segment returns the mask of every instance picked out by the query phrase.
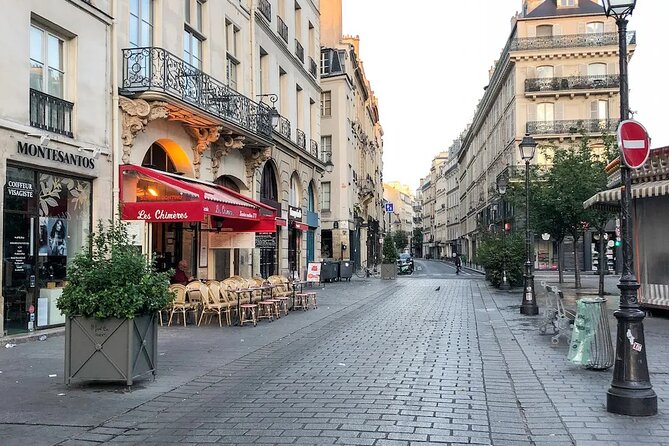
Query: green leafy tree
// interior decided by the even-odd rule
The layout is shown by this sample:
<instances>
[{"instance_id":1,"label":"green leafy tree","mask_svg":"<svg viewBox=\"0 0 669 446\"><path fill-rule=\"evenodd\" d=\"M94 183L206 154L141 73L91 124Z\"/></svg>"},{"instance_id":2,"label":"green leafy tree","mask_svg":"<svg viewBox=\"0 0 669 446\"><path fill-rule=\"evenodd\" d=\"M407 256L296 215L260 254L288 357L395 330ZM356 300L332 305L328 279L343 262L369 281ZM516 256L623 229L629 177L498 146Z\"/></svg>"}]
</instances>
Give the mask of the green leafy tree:
<instances>
[{"instance_id":1,"label":"green leafy tree","mask_svg":"<svg viewBox=\"0 0 669 446\"><path fill-rule=\"evenodd\" d=\"M413 231L412 240L413 250L416 256L422 254L423 233L422 228L415 228Z\"/></svg>"},{"instance_id":2,"label":"green leafy tree","mask_svg":"<svg viewBox=\"0 0 669 446\"><path fill-rule=\"evenodd\" d=\"M511 286L517 286L522 285L525 259L525 248L523 236L520 233L503 235L494 233L486 233L482 238L481 242L477 250L477 261L485 268L486 276L493 286L499 287L502 281L503 274L503 270L506 269L507 277Z\"/></svg>"},{"instance_id":3,"label":"green leafy tree","mask_svg":"<svg viewBox=\"0 0 669 446\"><path fill-rule=\"evenodd\" d=\"M114 317L124 319L140 315L151 314L165 307L174 297L169 288L170 272L162 273L156 272L154 266L131 241L127 229L127 224L120 221L110 221L106 227L98 221L97 230L89 236L89 249L84 249L77 254L68 270L68 282L56 306L66 315L102 318Z\"/></svg>"},{"instance_id":4,"label":"green leafy tree","mask_svg":"<svg viewBox=\"0 0 669 446\"><path fill-rule=\"evenodd\" d=\"M408 247L409 240L407 232L402 230L398 230L393 233L393 239L397 250L402 252Z\"/></svg>"},{"instance_id":5,"label":"green leafy tree","mask_svg":"<svg viewBox=\"0 0 669 446\"><path fill-rule=\"evenodd\" d=\"M398 258L398 254L393 238L389 233L384 236L383 251L383 264L395 264Z\"/></svg>"}]
</instances>

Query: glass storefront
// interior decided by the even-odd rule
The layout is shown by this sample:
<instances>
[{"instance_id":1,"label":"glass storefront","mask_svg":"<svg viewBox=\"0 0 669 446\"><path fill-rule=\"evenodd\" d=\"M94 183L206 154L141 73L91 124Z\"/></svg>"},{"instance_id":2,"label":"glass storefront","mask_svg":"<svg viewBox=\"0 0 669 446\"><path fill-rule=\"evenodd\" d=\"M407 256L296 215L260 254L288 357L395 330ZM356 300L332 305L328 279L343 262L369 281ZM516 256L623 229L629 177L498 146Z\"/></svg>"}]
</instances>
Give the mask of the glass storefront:
<instances>
[{"instance_id":1,"label":"glass storefront","mask_svg":"<svg viewBox=\"0 0 669 446\"><path fill-rule=\"evenodd\" d=\"M66 268L76 254L85 244L91 228L91 181L17 166L7 166L7 174L4 190L3 237L3 293L5 300L5 330L7 335L62 324L65 319L55 305L67 279Z\"/></svg>"}]
</instances>

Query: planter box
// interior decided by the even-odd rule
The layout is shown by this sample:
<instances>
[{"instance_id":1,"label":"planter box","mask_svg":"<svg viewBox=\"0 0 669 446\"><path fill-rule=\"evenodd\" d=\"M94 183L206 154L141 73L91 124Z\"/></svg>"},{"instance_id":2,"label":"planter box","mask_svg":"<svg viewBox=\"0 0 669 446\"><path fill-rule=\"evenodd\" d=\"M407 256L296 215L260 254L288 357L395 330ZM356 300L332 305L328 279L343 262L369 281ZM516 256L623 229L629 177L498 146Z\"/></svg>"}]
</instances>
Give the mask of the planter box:
<instances>
[{"instance_id":1,"label":"planter box","mask_svg":"<svg viewBox=\"0 0 669 446\"><path fill-rule=\"evenodd\" d=\"M120 381L132 386L133 380L150 371L155 377L157 357L157 331L156 314L126 319L109 318L101 319L78 317L68 317L66 321L65 342L65 383L70 384L72 380L107 381Z\"/></svg>"},{"instance_id":2,"label":"planter box","mask_svg":"<svg viewBox=\"0 0 669 446\"><path fill-rule=\"evenodd\" d=\"M381 264L381 278L384 279L396 279L397 275L397 265L393 263L394 264Z\"/></svg>"}]
</instances>

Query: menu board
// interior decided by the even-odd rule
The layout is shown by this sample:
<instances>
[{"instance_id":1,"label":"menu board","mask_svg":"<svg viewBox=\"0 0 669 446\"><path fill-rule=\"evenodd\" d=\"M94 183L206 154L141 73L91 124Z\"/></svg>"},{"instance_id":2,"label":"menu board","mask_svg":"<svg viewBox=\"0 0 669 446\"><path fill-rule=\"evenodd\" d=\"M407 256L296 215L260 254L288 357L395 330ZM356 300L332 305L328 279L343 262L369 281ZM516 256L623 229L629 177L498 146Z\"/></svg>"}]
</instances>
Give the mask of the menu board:
<instances>
[{"instance_id":1,"label":"menu board","mask_svg":"<svg viewBox=\"0 0 669 446\"><path fill-rule=\"evenodd\" d=\"M266 249L276 249L276 233L266 233L260 232L255 234L255 248Z\"/></svg>"}]
</instances>

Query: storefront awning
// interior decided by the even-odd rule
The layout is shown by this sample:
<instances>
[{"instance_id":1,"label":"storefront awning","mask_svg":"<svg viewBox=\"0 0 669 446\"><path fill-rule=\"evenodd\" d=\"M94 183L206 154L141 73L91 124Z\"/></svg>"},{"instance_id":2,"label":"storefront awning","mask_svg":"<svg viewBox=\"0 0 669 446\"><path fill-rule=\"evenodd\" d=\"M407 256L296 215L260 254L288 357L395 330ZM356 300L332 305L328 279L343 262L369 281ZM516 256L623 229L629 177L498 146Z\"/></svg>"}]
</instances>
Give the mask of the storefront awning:
<instances>
[{"instance_id":1,"label":"storefront awning","mask_svg":"<svg viewBox=\"0 0 669 446\"><path fill-rule=\"evenodd\" d=\"M217 217L218 229L251 232L274 232L276 215L275 209L222 186L144 167L133 165L121 165L119 171L122 187L120 195L121 207L121 218L125 220L141 220L149 222L203 222L208 216Z\"/></svg>"},{"instance_id":2,"label":"storefront awning","mask_svg":"<svg viewBox=\"0 0 669 446\"><path fill-rule=\"evenodd\" d=\"M632 197L635 199L639 199L669 195L669 180L665 180L663 181L654 181L641 183L632 185ZM595 205L602 204L617 204L621 198L621 187L614 188L599 192L587 200L583 204L584 208L589 208Z\"/></svg>"}]
</instances>

